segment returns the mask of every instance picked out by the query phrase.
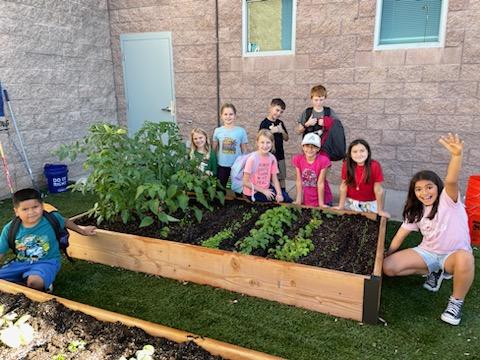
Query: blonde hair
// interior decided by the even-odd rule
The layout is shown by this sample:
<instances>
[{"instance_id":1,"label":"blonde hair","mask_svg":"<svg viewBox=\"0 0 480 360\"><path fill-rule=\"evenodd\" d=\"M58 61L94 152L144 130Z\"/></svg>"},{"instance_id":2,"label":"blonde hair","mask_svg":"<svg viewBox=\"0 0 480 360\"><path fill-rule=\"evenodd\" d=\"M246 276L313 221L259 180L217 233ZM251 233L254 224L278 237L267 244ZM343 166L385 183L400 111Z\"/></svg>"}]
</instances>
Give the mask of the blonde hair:
<instances>
[{"instance_id":1,"label":"blonde hair","mask_svg":"<svg viewBox=\"0 0 480 360\"><path fill-rule=\"evenodd\" d=\"M205 160L209 160L210 156L210 151L211 147L209 138L206 132L206 131L201 128L193 128L190 134L191 149L190 152L190 158L192 159L196 158L194 153L198 150L193 140L194 135L195 133L200 134L204 136L206 140L205 145L205 149L206 153L204 154L204 158Z\"/></svg>"},{"instance_id":2,"label":"blonde hair","mask_svg":"<svg viewBox=\"0 0 480 360\"><path fill-rule=\"evenodd\" d=\"M275 147L274 136L272 132L270 130L266 129L260 129L257 134L256 138L256 142L258 142L261 136L265 137L271 141L272 143L272 147L271 152L274 153L275 153Z\"/></svg>"}]
</instances>

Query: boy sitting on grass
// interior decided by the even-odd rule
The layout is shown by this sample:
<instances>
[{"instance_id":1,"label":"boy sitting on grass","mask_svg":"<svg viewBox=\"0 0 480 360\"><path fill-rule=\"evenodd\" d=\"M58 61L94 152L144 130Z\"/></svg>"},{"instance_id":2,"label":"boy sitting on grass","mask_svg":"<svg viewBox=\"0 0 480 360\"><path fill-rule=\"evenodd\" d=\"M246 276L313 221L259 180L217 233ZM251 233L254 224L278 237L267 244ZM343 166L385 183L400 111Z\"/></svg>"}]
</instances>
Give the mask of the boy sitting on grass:
<instances>
[{"instance_id":1,"label":"boy sitting on grass","mask_svg":"<svg viewBox=\"0 0 480 360\"><path fill-rule=\"evenodd\" d=\"M44 215L44 208L41 195L37 190L29 188L17 191L13 195L13 203L15 215L20 219L21 223L15 236L14 248L15 258L0 268L0 279L24 284L36 290L52 290L52 284L61 266L61 257L59 243L54 228ZM94 235L96 228L92 226L81 227L77 225L70 219L65 219L57 212L52 212L61 229L65 227L86 236ZM9 248L9 232L13 219L3 227L0 238L0 259L6 254Z\"/></svg>"}]
</instances>

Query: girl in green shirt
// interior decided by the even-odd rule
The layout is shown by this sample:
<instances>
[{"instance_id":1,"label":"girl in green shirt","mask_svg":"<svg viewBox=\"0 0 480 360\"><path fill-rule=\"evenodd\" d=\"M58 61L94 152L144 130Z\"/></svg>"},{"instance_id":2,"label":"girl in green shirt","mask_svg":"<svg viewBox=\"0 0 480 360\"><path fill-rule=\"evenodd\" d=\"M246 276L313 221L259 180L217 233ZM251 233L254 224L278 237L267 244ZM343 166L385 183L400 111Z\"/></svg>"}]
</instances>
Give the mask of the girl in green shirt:
<instances>
[{"instance_id":1,"label":"girl in green shirt","mask_svg":"<svg viewBox=\"0 0 480 360\"><path fill-rule=\"evenodd\" d=\"M215 152L212 149L207 133L203 129L199 128L195 128L191 131L190 138L191 145L190 156L191 159L197 159L202 162L200 164L200 169L204 172L210 175L216 176L217 172L217 161Z\"/></svg>"}]
</instances>

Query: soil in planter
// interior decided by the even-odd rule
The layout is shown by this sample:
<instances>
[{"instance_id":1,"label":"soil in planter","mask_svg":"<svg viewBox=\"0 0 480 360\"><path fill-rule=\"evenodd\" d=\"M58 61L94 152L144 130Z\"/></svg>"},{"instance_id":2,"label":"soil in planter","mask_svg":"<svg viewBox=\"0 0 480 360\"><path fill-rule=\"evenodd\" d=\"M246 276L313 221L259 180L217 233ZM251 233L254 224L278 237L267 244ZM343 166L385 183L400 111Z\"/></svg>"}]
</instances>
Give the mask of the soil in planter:
<instances>
[{"instance_id":1,"label":"soil in planter","mask_svg":"<svg viewBox=\"0 0 480 360\"><path fill-rule=\"evenodd\" d=\"M135 352L142 349L144 345L151 345L155 348L154 359L200 360L213 359L223 359L219 356L213 356L205 350L192 342L178 343L162 338L150 336L140 329L126 326L119 323L111 323L99 321L88 315L67 308L56 301L52 300L42 303L32 301L22 294L14 295L0 292L0 304L4 305L6 313L15 312L19 316L29 314L32 318L26 322L34 328L34 339L30 344L14 349L10 348L3 344L0 345L0 359L5 360L29 359L34 360L50 360L55 356L63 354L65 359L81 359L104 360L113 359L118 360L122 355L127 358L135 357ZM73 353L68 350L68 344L76 340L81 340L86 343L85 348Z\"/></svg>"},{"instance_id":2,"label":"soil in planter","mask_svg":"<svg viewBox=\"0 0 480 360\"><path fill-rule=\"evenodd\" d=\"M321 213L322 224L314 232L311 239L315 247L311 253L299 259L298 263L359 274L372 275L378 240L379 223L360 215L343 215L339 216L326 213ZM191 215L183 217L180 222L169 224L169 232L167 237L159 235L164 224L157 223L145 228L138 228L138 224L124 224L120 222L103 225L99 227L109 230L199 245L205 240L225 229L231 229L233 233L231 237L222 241L218 247L223 250L238 251L237 242L248 236L262 214L276 205L262 204L234 200L225 202L225 206L216 205L212 212L205 211L201 223L196 222ZM305 227L313 217L312 213L313 209L302 209L297 219L290 229L285 229L284 234L293 239L300 229ZM268 249L259 249L253 250L252 255L271 257ZM76 222L80 224L91 224L93 220L84 218Z\"/></svg>"}]
</instances>

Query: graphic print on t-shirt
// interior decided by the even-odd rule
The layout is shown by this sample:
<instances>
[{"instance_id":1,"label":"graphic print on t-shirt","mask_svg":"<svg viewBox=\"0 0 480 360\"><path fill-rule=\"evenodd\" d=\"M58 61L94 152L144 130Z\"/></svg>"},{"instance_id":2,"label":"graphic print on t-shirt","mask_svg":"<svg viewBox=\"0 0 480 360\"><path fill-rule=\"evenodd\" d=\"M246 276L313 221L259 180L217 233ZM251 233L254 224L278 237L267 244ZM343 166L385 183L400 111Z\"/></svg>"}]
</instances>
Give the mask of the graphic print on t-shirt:
<instances>
[{"instance_id":1,"label":"graphic print on t-shirt","mask_svg":"<svg viewBox=\"0 0 480 360\"><path fill-rule=\"evenodd\" d=\"M16 239L15 246L17 254L17 260L22 261L28 260L35 261L40 259L48 253L50 247L48 237L44 235L29 234L25 236L20 239Z\"/></svg>"},{"instance_id":2,"label":"graphic print on t-shirt","mask_svg":"<svg viewBox=\"0 0 480 360\"><path fill-rule=\"evenodd\" d=\"M225 154L235 154L236 152L237 144L237 140L234 139L229 137L225 137L222 144L222 153Z\"/></svg>"},{"instance_id":3,"label":"graphic print on t-shirt","mask_svg":"<svg viewBox=\"0 0 480 360\"><path fill-rule=\"evenodd\" d=\"M302 175L302 183L303 187L313 187L317 186L317 177L314 170L310 169L311 168L307 168L303 170Z\"/></svg>"}]
</instances>

